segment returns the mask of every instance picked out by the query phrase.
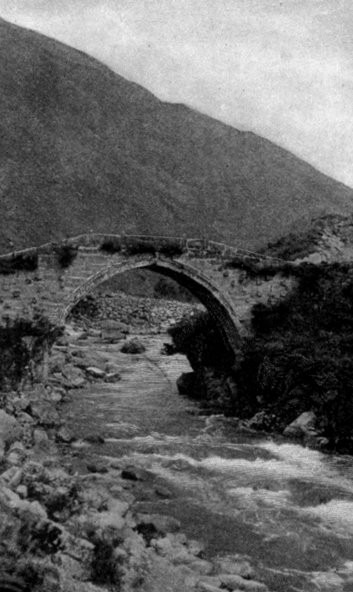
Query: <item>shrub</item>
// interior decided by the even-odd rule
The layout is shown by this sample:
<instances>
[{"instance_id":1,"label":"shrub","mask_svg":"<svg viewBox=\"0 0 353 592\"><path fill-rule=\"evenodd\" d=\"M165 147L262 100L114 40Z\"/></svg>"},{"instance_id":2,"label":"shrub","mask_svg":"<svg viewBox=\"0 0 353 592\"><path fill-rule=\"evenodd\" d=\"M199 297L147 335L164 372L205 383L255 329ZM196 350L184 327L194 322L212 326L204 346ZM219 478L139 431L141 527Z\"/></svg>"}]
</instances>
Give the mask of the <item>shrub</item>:
<instances>
[{"instance_id":1,"label":"shrub","mask_svg":"<svg viewBox=\"0 0 353 592\"><path fill-rule=\"evenodd\" d=\"M8 275L13 274L19 271L35 271L38 267L38 257L37 253L26 253L22 254L16 255L10 258L6 258L0 259L0 274L4 275Z\"/></svg>"},{"instance_id":2,"label":"shrub","mask_svg":"<svg viewBox=\"0 0 353 592\"><path fill-rule=\"evenodd\" d=\"M120 237L112 237L112 238L105 240L100 247L100 250L108 254L113 254L121 251L122 247L122 243Z\"/></svg>"},{"instance_id":3,"label":"shrub","mask_svg":"<svg viewBox=\"0 0 353 592\"><path fill-rule=\"evenodd\" d=\"M306 267L295 290L284 301L273 306L257 305L253 308L253 337L244 344L243 360L237 373L237 381L242 398L258 401L268 410L275 413L279 426L283 427L303 411L314 409L323 429L334 447L348 449L348 441L353 452L353 400L351 395L353 387L353 360L351 356L353 341L353 269L346 265L326 265Z\"/></svg>"},{"instance_id":4,"label":"shrub","mask_svg":"<svg viewBox=\"0 0 353 592\"><path fill-rule=\"evenodd\" d=\"M70 266L77 256L78 251L78 247L73 245L60 245L55 248L58 263L60 268L65 269Z\"/></svg>"},{"instance_id":5,"label":"shrub","mask_svg":"<svg viewBox=\"0 0 353 592\"><path fill-rule=\"evenodd\" d=\"M45 345L51 345L62 333L62 329L55 327L43 317L38 317L33 320L19 319L12 321L7 321L6 326L0 328L0 389L12 388L16 388L24 378L33 379L35 365L41 361L43 354Z\"/></svg>"},{"instance_id":6,"label":"shrub","mask_svg":"<svg viewBox=\"0 0 353 592\"><path fill-rule=\"evenodd\" d=\"M90 319L97 318L101 312L99 304L93 295L88 295L82 299L71 309L70 316L77 319L81 318Z\"/></svg>"},{"instance_id":7,"label":"shrub","mask_svg":"<svg viewBox=\"0 0 353 592\"><path fill-rule=\"evenodd\" d=\"M215 323L208 312L198 312L196 314L182 318L179 322L168 329L168 333L172 338L175 350L186 355L193 369L198 370L200 366L227 367L231 359L231 354L228 350L220 333Z\"/></svg>"},{"instance_id":8,"label":"shrub","mask_svg":"<svg viewBox=\"0 0 353 592\"><path fill-rule=\"evenodd\" d=\"M130 255L149 254L156 255L156 248L154 244L150 241L140 240L129 240L124 243L124 251Z\"/></svg>"}]
</instances>

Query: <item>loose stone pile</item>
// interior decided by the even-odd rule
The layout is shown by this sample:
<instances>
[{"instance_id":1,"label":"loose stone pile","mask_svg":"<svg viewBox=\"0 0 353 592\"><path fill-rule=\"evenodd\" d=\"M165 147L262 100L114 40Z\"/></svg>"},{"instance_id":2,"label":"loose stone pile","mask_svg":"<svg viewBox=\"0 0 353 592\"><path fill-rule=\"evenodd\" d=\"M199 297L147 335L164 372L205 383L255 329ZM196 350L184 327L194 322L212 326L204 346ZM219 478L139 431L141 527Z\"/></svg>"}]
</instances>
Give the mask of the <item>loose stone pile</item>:
<instances>
[{"instance_id":1,"label":"loose stone pile","mask_svg":"<svg viewBox=\"0 0 353 592\"><path fill-rule=\"evenodd\" d=\"M164 332L168 327L187 315L192 314L195 309L199 310L203 308L201 304L199 305L183 303L175 300L167 300L137 297L132 296L122 293L116 293L96 294L93 296L89 296L84 300L80 302L72 312L71 318L78 319L87 326L95 326L101 330L102 322L108 322L122 323L122 331L127 328L137 329L141 332L145 332L153 333Z\"/></svg>"}]
</instances>

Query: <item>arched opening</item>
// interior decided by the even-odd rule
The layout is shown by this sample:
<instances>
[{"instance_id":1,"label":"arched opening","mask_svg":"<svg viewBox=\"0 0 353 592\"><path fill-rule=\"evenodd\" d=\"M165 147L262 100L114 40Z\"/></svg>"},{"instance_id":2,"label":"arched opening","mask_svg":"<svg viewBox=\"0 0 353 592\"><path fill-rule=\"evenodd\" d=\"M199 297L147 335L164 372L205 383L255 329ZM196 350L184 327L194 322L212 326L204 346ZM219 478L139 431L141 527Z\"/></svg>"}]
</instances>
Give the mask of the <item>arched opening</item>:
<instances>
[{"instance_id":1,"label":"arched opening","mask_svg":"<svg viewBox=\"0 0 353 592\"><path fill-rule=\"evenodd\" d=\"M165 258L148 257L132 257L127 261L123 263L107 265L107 267L93 275L77 289L70 293L59 314L59 322L63 324L71 309L84 297L91 293L100 284L119 274L135 269L150 269L174 280L189 291L205 306L216 325L229 352L235 352L239 339L239 326L231 303L212 281L190 264Z\"/></svg>"}]
</instances>

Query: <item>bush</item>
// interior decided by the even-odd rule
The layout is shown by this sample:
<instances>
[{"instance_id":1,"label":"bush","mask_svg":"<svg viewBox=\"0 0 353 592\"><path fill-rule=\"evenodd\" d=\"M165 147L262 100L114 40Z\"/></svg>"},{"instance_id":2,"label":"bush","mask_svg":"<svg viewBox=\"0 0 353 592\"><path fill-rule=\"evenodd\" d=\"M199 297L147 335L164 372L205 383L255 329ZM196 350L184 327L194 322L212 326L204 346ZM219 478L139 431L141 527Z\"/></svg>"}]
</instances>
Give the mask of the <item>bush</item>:
<instances>
[{"instance_id":1,"label":"bush","mask_svg":"<svg viewBox=\"0 0 353 592\"><path fill-rule=\"evenodd\" d=\"M82 318L86 319L90 319L97 318L101 312L99 304L95 298L91 295L87 295L87 296L81 299L72 309L70 313L70 317L78 319Z\"/></svg>"},{"instance_id":2,"label":"bush","mask_svg":"<svg viewBox=\"0 0 353 592\"><path fill-rule=\"evenodd\" d=\"M55 247L56 254L58 263L60 268L65 269L70 266L77 256L78 251L78 247L73 245L62 245Z\"/></svg>"},{"instance_id":3,"label":"bush","mask_svg":"<svg viewBox=\"0 0 353 592\"><path fill-rule=\"evenodd\" d=\"M346 265L332 264L306 268L295 291L284 301L274 306L256 305L253 309L253 337L244 344L243 359L237 374L237 382L243 398L254 401L254 412L258 401L270 412L275 412L279 427L283 427L304 411L313 409L319 418L321 426L333 445L338 448L348 446L347 442L353 437L353 360L351 355L353 343L353 269ZM350 445L353 452L353 439Z\"/></svg>"},{"instance_id":4,"label":"bush","mask_svg":"<svg viewBox=\"0 0 353 592\"><path fill-rule=\"evenodd\" d=\"M100 250L108 254L113 254L121 251L122 247L122 243L120 237L113 237L109 239L104 241L100 247Z\"/></svg>"},{"instance_id":5,"label":"bush","mask_svg":"<svg viewBox=\"0 0 353 592\"><path fill-rule=\"evenodd\" d=\"M208 312L198 312L192 316L185 317L167 330L172 339L176 351L186 355L193 369L197 370L202 366L209 366L226 368L231 360L231 354L228 350L220 333L215 323Z\"/></svg>"},{"instance_id":6,"label":"bush","mask_svg":"<svg viewBox=\"0 0 353 592\"><path fill-rule=\"evenodd\" d=\"M62 329L54 327L49 321L42 317L38 317L32 321L24 319L20 319L13 321L8 321L5 327L0 327L0 389L15 388L26 378L33 379L34 373L34 366L42 360L45 345L50 346L62 333Z\"/></svg>"},{"instance_id":7,"label":"bush","mask_svg":"<svg viewBox=\"0 0 353 592\"><path fill-rule=\"evenodd\" d=\"M0 275L6 275L13 274L19 271L35 271L38 267L38 257L37 253L26 253L13 256L13 257L4 259L0 259Z\"/></svg>"}]
</instances>

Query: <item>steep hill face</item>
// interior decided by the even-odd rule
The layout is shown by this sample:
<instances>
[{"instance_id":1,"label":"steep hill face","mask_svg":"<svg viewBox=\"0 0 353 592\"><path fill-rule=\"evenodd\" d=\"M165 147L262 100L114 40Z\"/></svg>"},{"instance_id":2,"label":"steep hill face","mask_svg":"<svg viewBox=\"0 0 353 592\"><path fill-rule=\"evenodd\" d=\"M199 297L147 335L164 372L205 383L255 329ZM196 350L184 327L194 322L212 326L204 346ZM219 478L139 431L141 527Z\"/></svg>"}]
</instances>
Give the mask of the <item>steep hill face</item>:
<instances>
[{"instance_id":1,"label":"steep hill face","mask_svg":"<svg viewBox=\"0 0 353 592\"><path fill-rule=\"evenodd\" d=\"M88 231L205 236L231 243L239 241L245 246L256 246L282 235L296 220L329 212L344 213L353 210L353 190L327 177L293 155L255 134L242 132L179 104L165 104L141 87L118 76L96 60L51 39L0 20L0 250L6 251Z\"/></svg>"}]
</instances>

